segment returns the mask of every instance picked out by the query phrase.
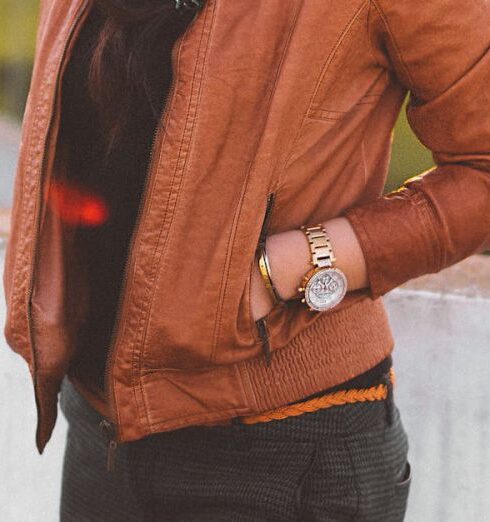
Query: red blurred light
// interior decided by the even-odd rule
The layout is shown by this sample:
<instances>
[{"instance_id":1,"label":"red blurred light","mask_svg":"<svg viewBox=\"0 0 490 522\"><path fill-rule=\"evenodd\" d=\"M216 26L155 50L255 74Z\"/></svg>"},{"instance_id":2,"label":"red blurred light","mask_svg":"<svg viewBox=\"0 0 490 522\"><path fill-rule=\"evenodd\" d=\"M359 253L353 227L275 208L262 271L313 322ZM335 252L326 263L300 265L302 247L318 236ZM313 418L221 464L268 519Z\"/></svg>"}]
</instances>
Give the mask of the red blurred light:
<instances>
[{"instance_id":1,"label":"red blurred light","mask_svg":"<svg viewBox=\"0 0 490 522\"><path fill-rule=\"evenodd\" d=\"M105 206L102 201L93 198L92 200L86 202L81 210L82 219L81 221L87 225L98 226L102 225L107 219L107 210Z\"/></svg>"},{"instance_id":2,"label":"red blurred light","mask_svg":"<svg viewBox=\"0 0 490 522\"><path fill-rule=\"evenodd\" d=\"M46 199L46 203L53 212L59 216L61 220L68 224L78 226L100 226L106 222L109 216L109 209L105 199L95 193L73 183L65 181L51 181L49 191Z\"/></svg>"}]
</instances>

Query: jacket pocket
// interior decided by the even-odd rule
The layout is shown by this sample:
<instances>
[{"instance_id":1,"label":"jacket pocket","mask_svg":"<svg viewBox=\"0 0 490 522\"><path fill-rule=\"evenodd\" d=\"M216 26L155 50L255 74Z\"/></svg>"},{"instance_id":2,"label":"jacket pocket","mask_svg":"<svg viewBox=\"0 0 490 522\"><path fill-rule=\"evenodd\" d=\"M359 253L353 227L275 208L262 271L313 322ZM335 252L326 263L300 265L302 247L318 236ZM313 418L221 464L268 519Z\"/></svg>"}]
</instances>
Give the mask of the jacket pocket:
<instances>
[{"instance_id":1,"label":"jacket pocket","mask_svg":"<svg viewBox=\"0 0 490 522\"><path fill-rule=\"evenodd\" d=\"M308 119L321 120L327 123L333 124L354 113L366 114L370 110L368 106L376 104L383 93L389 80L387 71L373 63L373 59L369 50L371 46L368 33L365 28L369 9L369 2L363 2L344 27L336 46L332 50L317 81L307 115Z\"/></svg>"},{"instance_id":2,"label":"jacket pocket","mask_svg":"<svg viewBox=\"0 0 490 522\"><path fill-rule=\"evenodd\" d=\"M271 359L271 352L269 336L267 324L267 320L271 313L276 307L281 306L282 303L275 303L270 311L264 316L254 321L255 331L268 365L270 365ZM275 199L275 192L270 192L267 198L267 202L264 217L255 253L259 248L260 246L265 244L267 234ZM248 304L250 317L252 317L251 303L250 294L248 300ZM249 276L249 286L250 283L253 266L252 267ZM254 257L254 263L256 262L255 255Z\"/></svg>"},{"instance_id":3,"label":"jacket pocket","mask_svg":"<svg viewBox=\"0 0 490 522\"><path fill-rule=\"evenodd\" d=\"M259 245L263 243L268 233L276 195L275 191L269 191L265 197L265 201L261 206L261 220L254 225L249 218L243 218L241 227L247 231L240 231L240 239L235 241L232 256L232 263L234 267L234 274L227 282L225 290L225 298L221 306L219 323L213 360L219 364L226 364L259 355L262 349L270 361L270 348L267 332L267 318L284 304L277 302L265 316L255 321L252 314L251 285L252 274L255 267ZM250 230L250 225L255 226L255 233Z\"/></svg>"},{"instance_id":4,"label":"jacket pocket","mask_svg":"<svg viewBox=\"0 0 490 522\"><path fill-rule=\"evenodd\" d=\"M265 320L271 311L270 311L263 317L255 321L253 318L251 294L251 280L253 271L257 262L258 251L260 246L264 244L267 236L273 208L275 201L276 193L272 191L267 194L265 207L263 214L262 222L258 238L255 243L255 247L251 262L248 268L248 273L247 282L244 293L241 298L241 301L246 309L246 313L250 319L250 328L255 344L264 342L263 325L265 325ZM278 305L274 305L274 308Z\"/></svg>"}]
</instances>

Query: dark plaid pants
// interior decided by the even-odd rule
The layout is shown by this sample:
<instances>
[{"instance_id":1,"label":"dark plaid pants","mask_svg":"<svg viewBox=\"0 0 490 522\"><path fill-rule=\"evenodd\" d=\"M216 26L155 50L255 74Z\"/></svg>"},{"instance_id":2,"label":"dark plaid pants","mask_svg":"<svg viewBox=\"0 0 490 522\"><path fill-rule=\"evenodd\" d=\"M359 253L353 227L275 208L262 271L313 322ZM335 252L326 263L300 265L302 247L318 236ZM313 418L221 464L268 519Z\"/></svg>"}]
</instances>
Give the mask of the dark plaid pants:
<instances>
[{"instance_id":1,"label":"dark plaid pants","mask_svg":"<svg viewBox=\"0 0 490 522\"><path fill-rule=\"evenodd\" d=\"M193 427L152 435L140 440L122 444L117 448L114 472L106 472L107 444L98 426L101 417L79 394L65 377L60 398L60 407L69 424L64 460L60 509L61 522L159 521L262 522L356 521L391 522L404 520L411 475L407 459L408 445L407 437L392 395L387 400L339 406L277 421L248 425Z\"/></svg>"}]
</instances>

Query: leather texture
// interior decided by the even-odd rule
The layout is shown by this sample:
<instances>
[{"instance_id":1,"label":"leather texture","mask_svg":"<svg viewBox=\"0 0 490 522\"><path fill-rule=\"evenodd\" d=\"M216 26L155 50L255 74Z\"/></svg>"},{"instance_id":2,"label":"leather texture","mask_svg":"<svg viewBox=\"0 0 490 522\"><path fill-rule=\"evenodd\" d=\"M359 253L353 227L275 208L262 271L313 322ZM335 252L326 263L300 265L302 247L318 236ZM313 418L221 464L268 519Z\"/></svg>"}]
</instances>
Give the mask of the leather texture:
<instances>
[{"instance_id":1,"label":"leather texture","mask_svg":"<svg viewBox=\"0 0 490 522\"><path fill-rule=\"evenodd\" d=\"M440 2L369 0L249 0L245 1L208 0L173 47L174 85L162 118L165 131L158 134L139 221L135 231L108 370L110 413L121 442L192 424L212 423L282 405L346 380L375 365L393 350L394 342L381 298L385 293L415 276L438 271L478 251L490 240L490 54L490 4L485 0ZM34 69L24 118L4 276L7 310L5 334L10 347L25 358L33 378L38 409L37 447L42 453L56 421L58 388L69 366L73 336L84 312L83 275L70 244L72 231L43 204L53 169L63 169L63 151L55 145L59 121L60 79L73 42L90 7L90 0L42 0ZM261 352L263 340L250 311L250 273L270 193L275 195L268 223L269 235L343 215L350 220L365 253L371 287L350 293L333 311L313 313L296 299L275 306L265 318L272 361L267 367ZM411 126L423 143L433 151L437 166L408 180L399 190L382 196L387 174L393 126L409 91L408 115Z\"/></svg>"}]
</instances>

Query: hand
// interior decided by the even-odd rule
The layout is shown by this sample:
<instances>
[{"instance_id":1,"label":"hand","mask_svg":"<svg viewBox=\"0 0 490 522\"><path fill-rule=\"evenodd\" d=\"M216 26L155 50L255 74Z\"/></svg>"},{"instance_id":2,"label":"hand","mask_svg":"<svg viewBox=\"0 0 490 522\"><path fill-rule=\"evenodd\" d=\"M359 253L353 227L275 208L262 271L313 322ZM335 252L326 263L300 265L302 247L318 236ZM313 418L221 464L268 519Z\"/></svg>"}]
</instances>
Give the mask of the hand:
<instances>
[{"instance_id":1,"label":"hand","mask_svg":"<svg viewBox=\"0 0 490 522\"><path fill-rule=\"evenodd\" d=\"M274 304L274 302L270 293L265 284L258 265L257 256L255 256L255 260L251 276L250 301L251 300L250 305L254 321L265 316L272 308Z\"/></svg>"}]
</instances>

